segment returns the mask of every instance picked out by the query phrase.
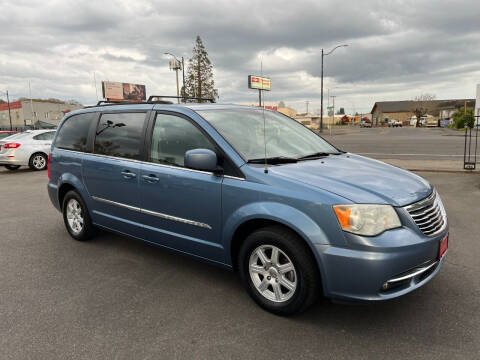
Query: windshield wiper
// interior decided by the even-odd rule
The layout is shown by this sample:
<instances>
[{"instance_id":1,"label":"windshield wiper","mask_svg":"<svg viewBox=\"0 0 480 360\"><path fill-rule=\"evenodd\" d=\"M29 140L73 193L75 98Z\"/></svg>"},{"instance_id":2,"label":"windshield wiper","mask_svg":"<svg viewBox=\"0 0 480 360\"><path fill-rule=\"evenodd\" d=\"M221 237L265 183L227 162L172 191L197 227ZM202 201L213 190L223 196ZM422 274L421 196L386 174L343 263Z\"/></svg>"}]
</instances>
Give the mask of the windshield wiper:
<instances>
[{"instance_id":1,"label":"windshield wiper","mask_svg":"<svg viewBox=\"0 0 480 360\"><path fill-rule=\"evenodd\" d=\"M322 152L319 152L315 153L307 155L297 158L297 160L303 160L312 159L329 156L329 155L338 154L336 153Z\"/></svg>"},{"instance_id":2,"label":"windshield wiper","mask_svg":"<svg viewBox=\"0 0 480 360\"><path fill-rule=\"evenodd\" d=\"M251 159L248 160L248 163L261 164L265 163L274 165L276 164L291 163L295 163L299 160L295 158L294 158L279 156L276 157Z\"/></svg>"}]
</instances>

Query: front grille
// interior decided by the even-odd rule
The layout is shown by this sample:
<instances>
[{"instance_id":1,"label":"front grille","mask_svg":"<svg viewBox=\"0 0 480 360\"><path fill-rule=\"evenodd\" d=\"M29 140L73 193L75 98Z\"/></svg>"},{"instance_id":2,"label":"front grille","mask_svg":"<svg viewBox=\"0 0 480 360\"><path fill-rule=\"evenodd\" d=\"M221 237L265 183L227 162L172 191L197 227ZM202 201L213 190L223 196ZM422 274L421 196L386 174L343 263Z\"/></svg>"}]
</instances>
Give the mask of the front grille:
<instances>
[{"instance_id":1,"label":"front grille","mask_svg":"<svg viewBox=\"0 0 480 360\"><path fill-rule=\"evenodd\" d=\"M435 190L434 190L430 196L416 203L406 206L405 208L421 231L428 236L434 236L444 230L447 224L447 220L446 213L440 198Z\"/></svg>"}]
</instances>

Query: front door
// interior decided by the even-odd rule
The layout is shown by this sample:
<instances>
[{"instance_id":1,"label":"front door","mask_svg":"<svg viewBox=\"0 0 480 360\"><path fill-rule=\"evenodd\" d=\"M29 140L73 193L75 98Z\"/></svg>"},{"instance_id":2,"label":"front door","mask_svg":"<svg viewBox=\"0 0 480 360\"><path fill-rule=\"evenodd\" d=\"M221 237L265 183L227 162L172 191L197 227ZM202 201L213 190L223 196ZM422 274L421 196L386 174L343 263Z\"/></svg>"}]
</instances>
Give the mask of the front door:
<instances>
[{"instance_id":1,"label":"front door","mask_svg":"<svg viewBox=\"0 0 480 360\"><path fill-rule=\"evenodd\" d=\"M184 156L186 151L198 148L206 148L215 151L215 147L202 131L188 118L170 113L158 113L154 121L150 149L147 149L148 157L148 163L142 164L140 183L142 202L142 211L148 240L161 245L215 261L223 262L224 258L223 247L221 241L221 195L222 177L217 176L212 173L192 170L184 167Z\"/></svg>"},{"instance_id":2,"label":"front door","mask_svg":"<svg viewBox=\"0 0 480 360\"><path fill-rule=\"evenodd\" d=\"M141 159L146 112L136 112L134 113L111 113L102 115L97 125L93 154L85 154L83 162L83 177L88 191L91 196L93 205L92 218L93 222L119 232L139 238L145 239L144 227L141 223L139 182L141 163L137 160Z\"/></svg>"}]
</instances>

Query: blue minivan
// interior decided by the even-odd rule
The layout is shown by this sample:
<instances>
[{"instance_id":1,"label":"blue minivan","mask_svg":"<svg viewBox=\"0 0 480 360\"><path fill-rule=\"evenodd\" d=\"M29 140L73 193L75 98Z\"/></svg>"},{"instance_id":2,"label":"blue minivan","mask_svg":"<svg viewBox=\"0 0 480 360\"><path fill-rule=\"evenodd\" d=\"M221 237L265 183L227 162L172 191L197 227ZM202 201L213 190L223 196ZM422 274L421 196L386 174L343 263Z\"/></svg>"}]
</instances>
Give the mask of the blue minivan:
<instances>
[{"instance_id":1,"label":"blue minivan","mask_svg":"<svg viewBox=\"0 0 480 360\"><path fill-rule=\"evenodd\" d=\"M62 214L67 231L76 240L89 240L99 227L132 237L237 271L251 297L263 308L274 313L286 315L301 312L316 301L319 295L340 300L373 301L389 299L405 294L425 284L440 271L448 245L447 217L438 192L425 180L414 174L381 162L339 150L298 122L278 112L244 106L200 103L168 104L163 101L149 101L135 104L106 104L75 111L66 115L59 127L50 153L48 193L53 204Z\"/></svg>"}]
</instances>

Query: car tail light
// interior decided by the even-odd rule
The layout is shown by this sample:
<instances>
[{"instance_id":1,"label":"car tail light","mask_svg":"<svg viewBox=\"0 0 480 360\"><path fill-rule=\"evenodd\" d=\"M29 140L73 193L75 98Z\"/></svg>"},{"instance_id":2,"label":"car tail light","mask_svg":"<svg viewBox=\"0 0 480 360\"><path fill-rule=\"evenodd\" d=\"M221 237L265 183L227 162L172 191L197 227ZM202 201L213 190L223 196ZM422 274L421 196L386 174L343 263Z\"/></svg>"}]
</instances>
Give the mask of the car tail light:
<instances>
[{"instance_id":1,"label":"car tail light","mask_svg":"<svg viewBox=\"0 0 480 360\"><path fill-rule=\"evenodd\" d=\"M48 156L47 165L47 175L50 180L50 170L51 156L51 152Z\"/></svg>"},{"instance_id":2,"label":"car tail light","mask_svg":"<svg viewBox=\"0 0 480 360\"><path fill-rule=\"evenodd\" d=\"M21 144L17 143L7 143L3 144L3 147L7 149L11 149L20 147Z\"/></svg>"}]
</instances>

